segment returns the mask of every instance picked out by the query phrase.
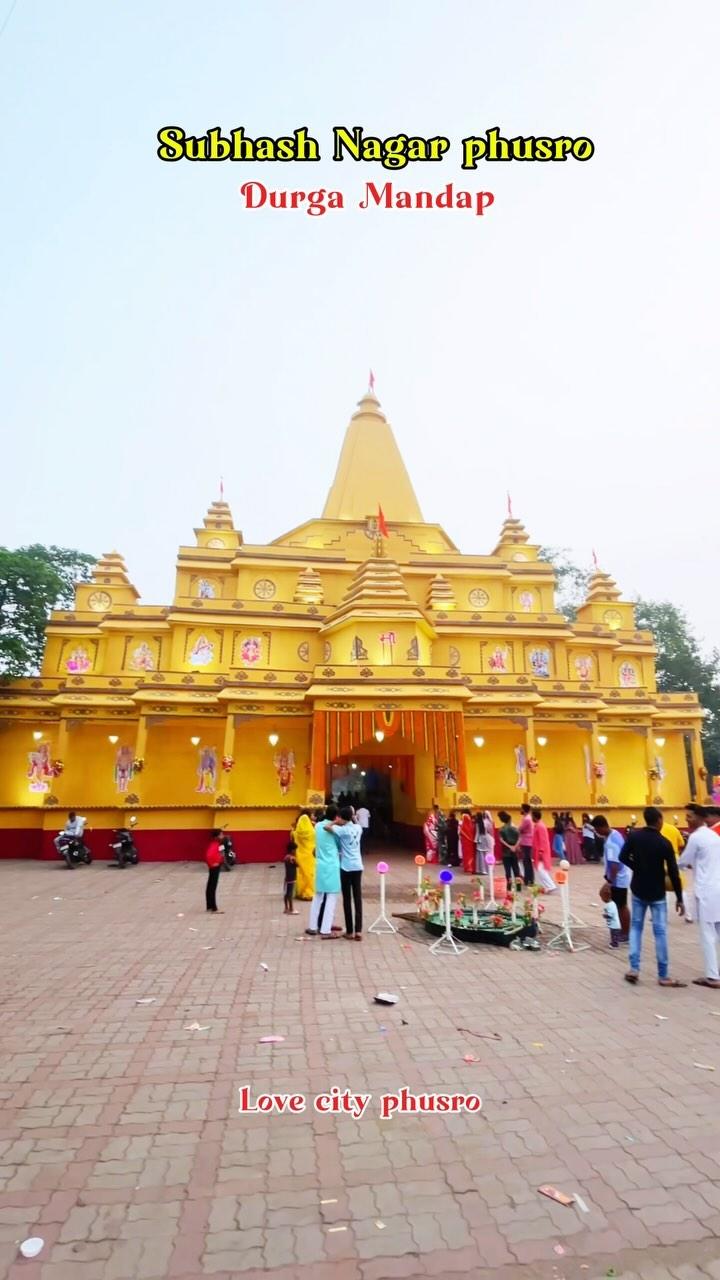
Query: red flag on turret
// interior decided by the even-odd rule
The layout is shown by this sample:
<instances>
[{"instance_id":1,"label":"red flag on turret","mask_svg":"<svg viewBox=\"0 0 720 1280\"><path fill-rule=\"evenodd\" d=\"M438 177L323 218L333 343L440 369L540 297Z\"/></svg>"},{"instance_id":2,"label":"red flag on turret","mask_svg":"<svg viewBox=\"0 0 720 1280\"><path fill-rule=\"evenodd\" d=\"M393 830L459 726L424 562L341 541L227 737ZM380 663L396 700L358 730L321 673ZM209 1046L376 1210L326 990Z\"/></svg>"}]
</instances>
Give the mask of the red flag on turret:
<instances>
[{"instance_id":1,"label":"red flag on turret","mask_svg":"<svg viewBox=\"0 0 720 1280\"><path fill-rule=\"evenodd\" d=\"M382 508L380 505L378 508L378 513L377 526L379 535L385 538L389 538L389 532Z\"/></svg>"},{"instance_id":2,"label":"red flag on turret","mask_svg":"<svg viewBox=\"0 0 720 1280\"><path fill-rule=\"evenodd\" d=\"M368 388L369 392L374 394L375 388L375 377L374 372L370 368L369 373Z\"/></svg>"},{"instance_id":3,"label":"red flag on turret","mask_svg":"<svg viewBox=\"0 0 720 1280\"><path fill-rule=\"evenodd\" d=\"M598 563L598 559L596 551L593 548L592 553L592 559L595 570L598 570L599 566Z\"/></svg>"},{"instance_id":4,"label":"red flag on turret","mask_svg":"<svg viewBox=\"0 0 720 1280\"><path fill-rule=\"evenodd\" d=\"M513 517L512 501L509 491L507 494L507 513L509 518L512 519Z\"/></svg>"}]
</instances>

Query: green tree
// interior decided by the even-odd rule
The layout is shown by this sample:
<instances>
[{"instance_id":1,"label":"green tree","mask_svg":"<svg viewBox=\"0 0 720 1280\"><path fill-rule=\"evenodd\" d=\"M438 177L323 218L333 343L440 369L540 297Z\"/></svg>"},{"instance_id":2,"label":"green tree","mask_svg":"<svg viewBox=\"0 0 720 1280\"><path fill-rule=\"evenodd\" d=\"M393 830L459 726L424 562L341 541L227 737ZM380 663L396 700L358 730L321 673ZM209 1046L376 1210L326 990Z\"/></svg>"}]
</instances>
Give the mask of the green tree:
<instances>
[{"instance_id":1,"label":"green tree","mask_svg":"<svg viewBox=\"0 0 720 1280\"><path fill-rule=\"evenodd\" d=\"M637 628L652 631L657 649L656 665L658 688L661 692L695 691L706 713L702 733L704 755L710 773L720 773L720 652L715 648L708 657L704 656L684 612L671 602L648 601L640 598L635 601ZM575 620L578 605L585 599L590 575L572 562L567 549L541 548L539 557L554 566L557 584L556 599L558 608L571 623Z\"/></svg>"},{"instance_id":2,"label":"green tree","mask_svg":"<svg viewBox=\"0 0 720 1280\"><path fill-rule=\"evenodd\" d=\"M74 602L74 583L89 580L96 557L69 549L35 544L15 550L0 547L0 680L37 673L40 667L44 648L44 633L52 608L71 608Z\"/></svg>"}]
</instances>

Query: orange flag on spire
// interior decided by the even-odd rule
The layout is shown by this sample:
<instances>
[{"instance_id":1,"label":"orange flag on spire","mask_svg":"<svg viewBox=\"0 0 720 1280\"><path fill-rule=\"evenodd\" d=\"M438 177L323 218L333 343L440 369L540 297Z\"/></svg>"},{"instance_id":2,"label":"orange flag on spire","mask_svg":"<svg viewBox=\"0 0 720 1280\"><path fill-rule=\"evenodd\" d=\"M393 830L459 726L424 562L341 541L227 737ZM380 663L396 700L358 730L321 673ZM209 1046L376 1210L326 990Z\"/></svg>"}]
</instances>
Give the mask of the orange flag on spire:
<instances>
[{"instance_id":1,"label":"orange flag on spire","mask_svg":"<svg viewBox=\"0 0 720 1280\"><path fill-rule=\"evenodd\" d=\"M388 538L389 536L389 532L386 520L381 505L378 508L378 515L377 524L378 532L381 537Z\"/></svg>"}]
</instances>

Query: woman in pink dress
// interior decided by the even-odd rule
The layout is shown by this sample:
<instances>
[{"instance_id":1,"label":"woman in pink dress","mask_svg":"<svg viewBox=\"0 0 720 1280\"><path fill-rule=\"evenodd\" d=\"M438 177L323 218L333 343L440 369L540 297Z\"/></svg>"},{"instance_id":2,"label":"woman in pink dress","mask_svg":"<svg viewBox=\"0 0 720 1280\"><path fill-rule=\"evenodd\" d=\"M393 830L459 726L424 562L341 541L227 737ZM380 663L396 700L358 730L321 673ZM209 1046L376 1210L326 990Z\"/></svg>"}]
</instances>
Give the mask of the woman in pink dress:
<instances>
[{"instance_id":1,"label":"woman in pink dress","mask_svg":"<svg viewBox=\"0 0 720 1280\"><path fill-rule=\"evenodd\" d=\"M538 882L546 893L553 893L557 887L550 873L552 865L552 856L549 832L546 825L542 820L542 811L538 809L532 809L533 829L533 860Z\"/></svg>"},{"instance_id":2,"label":"woman in pink dress","mask_svg":"<svg viewBox=\"0 0 720 1280\"><path fill-rule=\"evenodd\" d=\"M475 827L470 810L464 809L462 814L459 826L460 843L461 851L463 872L472 875L475 871Z\"/></svg>"},{"instance_id":3,"label":"woman in pink dress","mask_svg":"<svg viewBox=\"0 0 720 1280\"><path fill-rule=\"evenodd\" d=\"M423 828L423 832L425 844L425 856L428 863L438 863L438 819L437 806L434 806L429 813L425 821Z\"/></svg>"}]
</instances>

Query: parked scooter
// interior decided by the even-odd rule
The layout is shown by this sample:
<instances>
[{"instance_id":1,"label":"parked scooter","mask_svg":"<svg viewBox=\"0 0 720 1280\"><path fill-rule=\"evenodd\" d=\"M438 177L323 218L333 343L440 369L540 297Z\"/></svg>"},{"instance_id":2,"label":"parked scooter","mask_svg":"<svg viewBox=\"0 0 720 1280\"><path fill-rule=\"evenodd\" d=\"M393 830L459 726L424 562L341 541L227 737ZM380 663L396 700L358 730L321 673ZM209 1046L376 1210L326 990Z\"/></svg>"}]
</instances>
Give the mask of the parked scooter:
<instances>
[{"instance_id":1,"label":"parked scooter","mask_svg":"<svg viewBox=\"0 0 720 1280\"><path fill-rule=\"evenodd\" d=\"M223 830L219 839L219 843L223 854L223 869L227 871L231 870L236 863L236 856L232 840L229 834Z\"/></svg>"},{"instance_id":2,"label":"parked scooter","mask_svg":"<svg viewBox=\"0 0 720 1280\"><path fill-rule=\"evenodd\" d=\"M137 820L136 816L131 816L127 828L116 829L113 833L114 838L110 845L115 853L115 860L109 863L110 867L124 868L128 864L137 865L139 858L138 851L133 836Z\"/></svg>"},{"instance_id":3,"label":"parked scooter","mask_svg":"<svg viewBox=\"0 0 720 1280\"><path fill-rule=\"evenodd\" d=\"M74 869L80 864L90 865L92 861L91 853L82 836L74 836L60 831L57 844L59 856L63 858L68 869Z\"/></svg>"}]
</instances>

